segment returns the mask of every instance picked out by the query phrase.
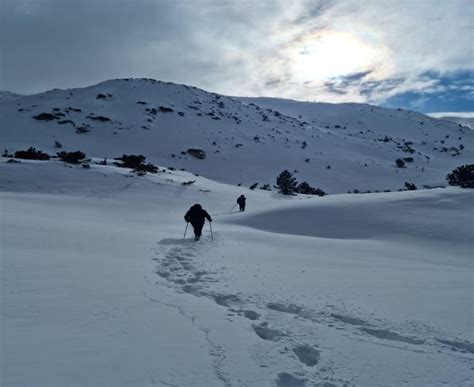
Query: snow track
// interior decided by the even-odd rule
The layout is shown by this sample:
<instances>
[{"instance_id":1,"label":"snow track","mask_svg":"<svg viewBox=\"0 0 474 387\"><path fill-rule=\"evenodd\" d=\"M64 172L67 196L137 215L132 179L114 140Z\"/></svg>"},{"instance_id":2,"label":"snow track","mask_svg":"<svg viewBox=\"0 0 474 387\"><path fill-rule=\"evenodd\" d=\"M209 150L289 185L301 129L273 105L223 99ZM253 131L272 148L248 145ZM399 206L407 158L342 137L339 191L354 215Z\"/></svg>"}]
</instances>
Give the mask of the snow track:
<instances>
[{"instance_id":1,"label":"snow track","mask_svg":"<svg viewBox=\"0 0 474 387\"><path fill-rule=\"evenodd\" d=\"M23 162L14 166L1 163L2 261L2 386L62 386L74 383L83 386L271 386L470 386L473 382L474 356L472 326L472 192L454 189L360 195L335 195L323 198L285 197L268 192L248 191L176 171L138 177L112 166L66 167L59 163ZM198 201L214 216L214 237L211 241L207 224L201 242L182 238L185 210ZM232 213L231 206L242 192L247 196L249 213ZM180 184L192 178L197 182L190 187ZM343 221L358 228L355 235Z\"/></svg>"}]
</instances>

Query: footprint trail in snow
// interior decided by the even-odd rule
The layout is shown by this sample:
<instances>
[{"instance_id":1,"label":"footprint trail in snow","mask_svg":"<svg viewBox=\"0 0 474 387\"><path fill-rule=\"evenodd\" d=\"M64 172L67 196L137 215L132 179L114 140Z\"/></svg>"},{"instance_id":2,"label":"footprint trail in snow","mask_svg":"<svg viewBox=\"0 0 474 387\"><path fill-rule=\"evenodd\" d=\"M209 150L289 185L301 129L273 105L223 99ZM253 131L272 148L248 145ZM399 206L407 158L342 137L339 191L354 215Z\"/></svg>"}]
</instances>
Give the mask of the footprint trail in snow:
<instances>
[{"instance_id":1,"label":"footprint trail in snow","mask_svg":"<svg viewBox=\"0 0 474 387\"><path fill-rule=\"evenodd\" d=\"M359 317L345 311L335 311L332 305L324 304L319 311L304 305L298 305L282 300L268 300L257 294L233 293L223 293L221 289L225 279L225 268L213 266L205 259L212 249L222 243L220 234L216 233L212 242L210 238L205 238L197 243L190 239L166 239L159 242L155 260L157 264L155 273L162 279L162 283L178 292L185 293L197 297L205 297L226 309L226 316L237 316L247 320L252 332L261 339L261 345L249 348L249 354L261 367L275 369L273 384L280 387L291 386L352 386L357 384L355 379L339 377L341 365L336 364L332 356L325 356L326 351L335 352L327 338L339 335L356 341L369 343L415 353L436 353L443 352L449 356L462 356L465 361L473 365L474 343L445 338L442 334L426 326L417 327L416 324L408 327L409 334L398 333L404 327L391 327L388 321L384 326L381 320L373 317L369 319ZM224 349L215 343L210 355L218 357L219 371L224 375L225 361ZM233 383L227 378L221 378L225 385ZM288 365L287 370L281 370L282 363Z\"/></svg>"}]
</instances>

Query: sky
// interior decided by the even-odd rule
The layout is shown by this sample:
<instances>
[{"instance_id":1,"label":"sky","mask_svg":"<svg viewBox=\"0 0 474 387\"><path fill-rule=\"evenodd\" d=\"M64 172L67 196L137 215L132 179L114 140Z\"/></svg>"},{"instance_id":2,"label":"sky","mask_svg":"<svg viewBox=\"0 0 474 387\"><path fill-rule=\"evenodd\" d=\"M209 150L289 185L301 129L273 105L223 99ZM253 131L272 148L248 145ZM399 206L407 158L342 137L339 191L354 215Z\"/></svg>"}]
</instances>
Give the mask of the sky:
<instances>
[{"instance_id":1,"label":"sky","mask_svg":"<svg viewBox=\"0 0 474 387\"><path fill-rule=\"evenodd\" d=\"M37 93L54 88L83 87L113 78L144 77L191 85L222 94L238 96L267 96L309 101L370 103L390 107L400 107L425 112L474 112L474 0L162 0L0 0L0 89L23 94Z\"/></svg>"}]
</instances>

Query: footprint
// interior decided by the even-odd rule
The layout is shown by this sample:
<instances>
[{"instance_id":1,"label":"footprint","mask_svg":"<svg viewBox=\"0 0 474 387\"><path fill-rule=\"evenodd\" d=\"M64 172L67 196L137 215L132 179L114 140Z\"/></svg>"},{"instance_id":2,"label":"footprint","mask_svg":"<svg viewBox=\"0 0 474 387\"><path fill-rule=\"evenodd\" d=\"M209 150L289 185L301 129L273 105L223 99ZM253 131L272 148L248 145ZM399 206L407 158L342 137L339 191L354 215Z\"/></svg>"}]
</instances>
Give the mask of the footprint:
<instances>
[{"instance_id":1,"label":"footprint","mask_svg":"<svg viewBox=\"0 0 474 387\"><path fill-rule=\"evenodd\" d=\"M278 374L278 378L276 379L276 383L277 387L302 387L306 386L306 379L296 377L286 372L285 372Z\"/></svg>"},{"instance_id":2,"label":"footprint","mask_svg":"<svg viewBox=\"0 0 474 387\"><path fill-rule=\"evenodd\" d=\"M359 326L372 326L371 324L361 319L337 314L331 314L331 317L344 323Z\"/></svg>"},{"instance_id":3,"label":"footprint","mask_svg":"<svg viewBox=\"0 0 474 387\"><path fill-rule=\"evenodd\" d=\"M257 320L260 316L257 312L250 310L245 310L244 313L244 317L245 317L251 320Z\"/></svg>"},{"instance_id":4,"label":"footprint","mask_svg":"<svg viewBox=\"0 0 474 387\"><path fill-rule=\"evenodd\" d=\"M269 328L264 324L260 324L262 325L254 325L252 326L255 332L261 339L265 340L276 341L280 339L280 337L284 336L284 334L280 331L276 329Z\"/></svg>"},{"instance_id":5,"label":"footprint","mask_svg":"<svg viewBox=\"0 0 474 387\"><path fill-rule=\"evenodd\" d=\"M286 304L276 303L268 303L267 306L270 309L281 312L285 313L294 314L300 314L303 309L302 307L292 304L284 305Z\"/></svg>"},{"instance_id":6,"label":"footprint","mask_svg":"<svg viewBox=\"0 0 474 387\"><path fill-rule=\"evenodd\" d=\"M474 343L457 341L453 341L447 340L437 339L438 342L451 346L455 350L459 350L463 352L465 352L474 353Z\"/></svg>"},{"instance_id":7,"label":"footprint","mask_svg":"<svg viewBox=\"0 0 474 387\"><path fill-rule=\"evenodd\" d=\"M294 348L293 351L295 353L299 360L301 362L308 366L313 366L317 364L319 360L320 356L320 351L317 350L310 346L306 344L302 345L301 345Z\"/></svg>"},{"instance_id":8,"label":"footprint","mask_svg":"<svg viewBox=\"0 0 474 387\"><path fill-rule=\"evenodd\" d=\"M402 336L397 333L389 331L390 330L381 329L359 328L363 331L377 338L389 340L402 342L412 344L419 345L424 343L424 340L403 336Z\"/></svg>"},{"instance_id":9,"label":"footprint","mask_svg":"<svg viewBox=\"0 0 474 387\"><path fill-rule=\"evenodd\" d=\"M214 300L217 304L222 306L229 307L229 302L239 302L240 300L240 298L238 296L230 294L231 295L222 295L218 294L213 296Z\"/></svg>"},{"instance_id":10,"label":"footprint","mask_svg":"<svg viewBox=\"0 0 474 387\"><path fill-rule=\"evenodd\" d=\"M166 271L159 270L155 272L157 273L155 274L157 274L163 278L169 278L170 274L170 273Z\"/></svg>"}]
</instances>

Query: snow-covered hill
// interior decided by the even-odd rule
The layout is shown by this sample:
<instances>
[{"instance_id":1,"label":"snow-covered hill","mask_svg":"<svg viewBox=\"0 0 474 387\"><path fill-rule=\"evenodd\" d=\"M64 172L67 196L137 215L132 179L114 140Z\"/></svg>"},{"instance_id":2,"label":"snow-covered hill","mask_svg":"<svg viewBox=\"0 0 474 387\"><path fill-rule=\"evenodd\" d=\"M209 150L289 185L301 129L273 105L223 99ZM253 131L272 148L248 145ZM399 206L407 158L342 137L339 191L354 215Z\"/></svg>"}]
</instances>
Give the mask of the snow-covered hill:
<instances>
[{"instance_id":1,"label":"snow-covered hill","mask_svg":"<svg viewBox=\"0 0 474 387\"><path fill-rule=\"evenodd\" d=\"M1 146L12 152L31 146L55 154L54 141L59 141L66 150L82 150L92 157L111 158L127 154L144 154L148 160L162 165L180 168L223 182L248 186L254 183L273 185L278 174L285 169L295 172L299 182L304 180L330 193L353 191L395 190L401 188L406 181L414 183L419 187L445 185L445 175L456 167L474 160L474 132L460 125L439 120L406 110L391 110L368 105L308 103L266 98L250 99L226 97L187 86L144 79L123 79L107 81L87 88L66 90L55 90L35 95L0 99ZM197 159L185 153L190 147L206 151L206 159ZM394 161L405 158L405 168L397 168Z\"/></svg>"},{"instance_id":2,"label":"snow-covered hill","mask_svg":"<svg viewBox=\"0 0 474 387\"><path fill-rule=\"evenodd\" d=\"M357 104L329 105L273 99L249 99L220 96L191 87L141 79L109 81L83 89L57 90L31 96L0 94L1 145L9 154L33 146L52 155L59 150L86 152L90 159L84 164L67 164L54 157L47 161L0 158L0 326L0 385L5 387L44 386L245 386L252 387L339 386L472 386L474 363L472 255L474 191L452 187L400 192L382 192L354 195L345 191L399 189L407 180L418 185L446 185L445 174L459 165L473 162L473 130L412 112ZM272 184L282 169L297 170L296 177L335 194L321 197L303 195L285 196L273 191L247 189L251 183ZM213 217L212 229L206 223L203 240L195 242L182 217L193 203L201 203ZM158 172L141 176L109 161L123 154L142 154L159 166ZM243 193L247 196L247 212L236 212L235 199ZM405 159L405 169L394 166L397 158Z\"/></svg>"},{"instance_id":3,"label":"snow-covered hill","mask_svg":"<svg viewBox=\"0 0 474 387\"><path fill-rule=\"evenodd\" d=\"M472 117L467 117L447 116L442 116L444 117L440 117L440 119L448 121L451 121L463 126L468 127L471 129L474 129L474 118Z\"/></svg>"},{"instance_id":4,"label":"snow-covered hill","mask_svg":"<svg viewBox=\"0 0 474 387\"><path fill-rule=\"evenodd\" d=\"M260 190L250 191L180 171L163 170L141 177L119 167L91 164L90 170L53 161L26 161L11 163L0 160L2 304L1 385L6 387L29 386L252 386L472 386L474 365L472 283L472 191L454 188L360 195L340 194L321 198L289 197ZM203 240L183 239L185 210L198 201L213 215L213 239L207 224ZM248 195L248 212L238 213L231 207L240 193ZM191 179L196 181L191 185L182 185Z\"/></svg>"}]
</instances>

